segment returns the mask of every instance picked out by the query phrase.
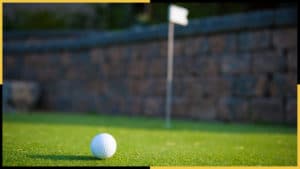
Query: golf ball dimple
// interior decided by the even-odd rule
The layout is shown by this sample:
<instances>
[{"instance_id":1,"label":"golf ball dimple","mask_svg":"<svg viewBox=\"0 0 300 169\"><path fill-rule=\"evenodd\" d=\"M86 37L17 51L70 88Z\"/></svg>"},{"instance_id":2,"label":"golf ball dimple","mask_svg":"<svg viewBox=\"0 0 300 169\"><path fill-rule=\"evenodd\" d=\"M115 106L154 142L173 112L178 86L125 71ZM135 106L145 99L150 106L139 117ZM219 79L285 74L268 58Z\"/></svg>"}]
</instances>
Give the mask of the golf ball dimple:
<instances>
[{"instance_id":1,"label":"golf ball dimple","mask_svg":"<svg viewBox=\"0 0 300 169\"><path fill-rule=\"evenodd\" d=\"M112 157L116 151L117 147L116 141L113 136L107 133L102 133L97 135L92 139L92 140L90 148L91 148L91 151L94 156L101 159L104 159Z\"/></svg>"}]
</instances>

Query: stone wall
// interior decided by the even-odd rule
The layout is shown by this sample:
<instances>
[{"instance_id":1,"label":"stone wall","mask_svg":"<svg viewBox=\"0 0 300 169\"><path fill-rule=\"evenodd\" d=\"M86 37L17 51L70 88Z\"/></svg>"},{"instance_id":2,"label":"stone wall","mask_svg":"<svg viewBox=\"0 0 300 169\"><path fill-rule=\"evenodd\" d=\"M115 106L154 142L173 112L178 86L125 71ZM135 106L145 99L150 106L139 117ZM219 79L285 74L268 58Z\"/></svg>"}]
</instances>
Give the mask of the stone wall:
<instances>
[{"instance_id":1,"label":"stone wall","mask_svg":"<svg viewBox=\"0 0 300 169\"><path fill-rule=\"evenodd\" d=\"M191 21L188 27L175 26L174 72L172 117L206 120L238 121L243 122L263 122L296 124L297 119L296 105L297 63L297 9L282 9L271 11L263 11L204 19ZM38 44L14 43L4 44L4 80L14 80L35 81L39 83L42 88L41 108L47 110L73 112L95 112L113 114L156 116L163 117L165 111L167 44L167 25L160 25L139 30L127 30L120 32L100 33L76 39L54 40Z\"/></svg>"}]
</instances>

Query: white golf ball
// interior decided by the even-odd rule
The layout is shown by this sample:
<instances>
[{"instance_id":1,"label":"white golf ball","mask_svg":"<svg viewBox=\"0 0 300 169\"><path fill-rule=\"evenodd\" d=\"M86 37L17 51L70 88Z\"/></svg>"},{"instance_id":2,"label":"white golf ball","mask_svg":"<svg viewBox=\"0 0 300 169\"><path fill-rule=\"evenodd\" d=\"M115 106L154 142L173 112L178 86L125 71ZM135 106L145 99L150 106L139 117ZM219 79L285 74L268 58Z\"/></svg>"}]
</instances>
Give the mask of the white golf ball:
<instances>
[{"instance_id":1,"label":"white golf ball","mask_svg":"<svg viewBox=\"0 0 300 169\"><path fill-rule=\"evenodd\" d=\"M92 139L92 140L90 148L91 148L91 151L94 156L101 159L104 159L112 157L116 151L117 147L116 141L113 136L107 133L102 133L97 135Z\"/></svg>"}]
</instances>

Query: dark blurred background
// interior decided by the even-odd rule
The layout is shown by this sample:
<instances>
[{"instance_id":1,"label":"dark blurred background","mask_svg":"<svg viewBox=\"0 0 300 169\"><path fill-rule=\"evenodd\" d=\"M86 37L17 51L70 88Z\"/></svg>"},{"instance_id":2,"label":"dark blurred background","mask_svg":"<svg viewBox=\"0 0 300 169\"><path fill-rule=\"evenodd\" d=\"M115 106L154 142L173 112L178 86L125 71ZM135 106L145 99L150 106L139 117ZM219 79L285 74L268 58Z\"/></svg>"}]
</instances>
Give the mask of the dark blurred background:
<instances>
[{"instance_id":1,"label":"dark blurred background","mask_svg":"<svg viewBox=\"0 0 300 169\"><path fill-rule=\"evenodd\" d=\"M98 31L111 30L119 30L137 26L144 26L163 23L167 22L167 11L169 3L154 3L152 4L4 4L4 31L17 30L50 30L48 29L65 30L75 29L82 30L94 30ZM189 19L202 18L214 16L219 16L237 13L255 11L267 9L275 9L287 7L295 7L297 3L268 2L262 3L225 3L178 3L176 4L189 9Z\"/></svg>"}]
</instances>

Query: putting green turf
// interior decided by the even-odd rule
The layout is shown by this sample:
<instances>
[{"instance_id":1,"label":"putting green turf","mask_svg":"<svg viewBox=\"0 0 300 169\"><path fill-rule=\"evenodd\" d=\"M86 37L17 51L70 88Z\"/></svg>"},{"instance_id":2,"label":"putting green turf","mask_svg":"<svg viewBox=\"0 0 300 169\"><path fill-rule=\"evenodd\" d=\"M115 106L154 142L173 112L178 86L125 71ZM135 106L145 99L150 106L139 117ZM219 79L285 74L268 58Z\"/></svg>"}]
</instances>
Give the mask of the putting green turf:
<instances>
[{"instance_id":1,"label":"putting green turf","mask_svg":"<svg viewBox=\"0 0 300 169\"><path fill-rule=\"evenodd\" d=\"M14 114L7 114L3 113L3 166L89 166L93 165L116 166L164 166L168 165L177 166L230 166L234 165L241 166L250 165L295 166L297 158L297 141L296 128L284 126L261 125L197 122L174 120L172 122L172 129L164 129L164 122L162 119L133 117L122 117L98 115L69 115L42 113L24 114L20 113ZM107 132L112 134L117 140L117 152L112 158L104 160L99 160L92 157L89 147L92 137L101 132Z\"/></svg>"}]
</instances>

